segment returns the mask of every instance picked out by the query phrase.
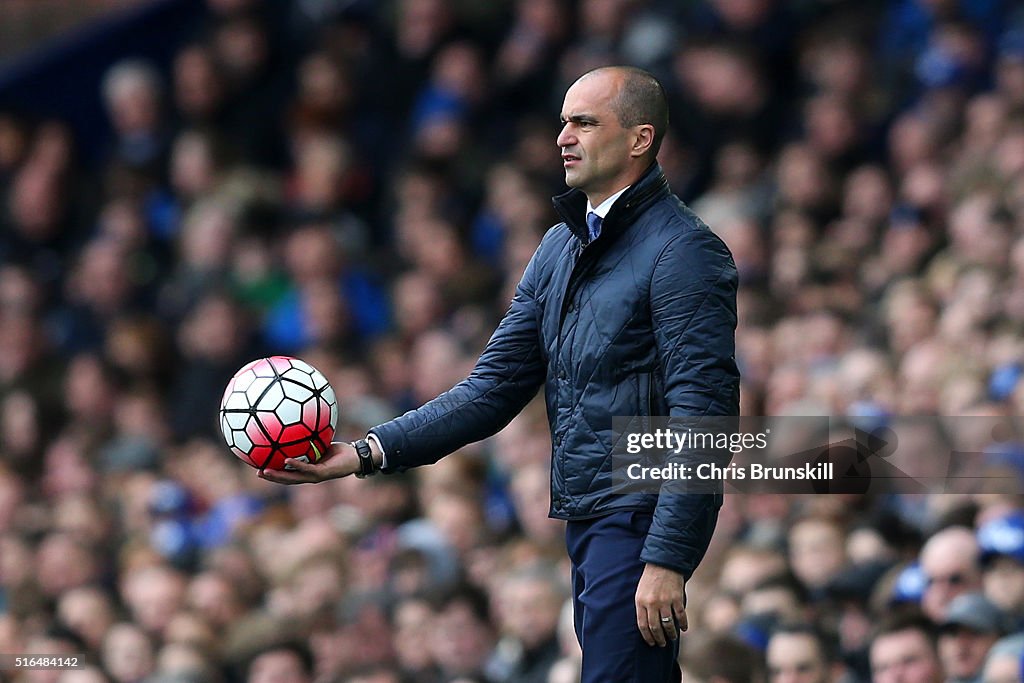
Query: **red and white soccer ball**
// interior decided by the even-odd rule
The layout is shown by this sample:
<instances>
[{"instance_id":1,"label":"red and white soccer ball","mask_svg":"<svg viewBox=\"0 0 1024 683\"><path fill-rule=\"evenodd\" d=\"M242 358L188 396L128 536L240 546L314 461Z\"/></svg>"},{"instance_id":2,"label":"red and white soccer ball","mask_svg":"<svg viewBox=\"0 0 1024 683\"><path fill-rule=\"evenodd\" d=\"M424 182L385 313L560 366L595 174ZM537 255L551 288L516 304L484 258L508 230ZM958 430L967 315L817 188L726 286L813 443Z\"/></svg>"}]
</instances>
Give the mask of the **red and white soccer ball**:
<instances>
[{"instance_id":1,"label":"red and white soccer ball","mask_svg":"<svg viewBox=\"0 0 1024 683\"><path fill-rule=\"evenodd\" d=\"M327 452L337 427L338 409L335 393L323 374L302 360L282 355L256 360L242 367L228 383L221 402L220 425L227 444L239 459L258 469L284 469L286 457L316 462Z\"/></svg>"}]
</instances>

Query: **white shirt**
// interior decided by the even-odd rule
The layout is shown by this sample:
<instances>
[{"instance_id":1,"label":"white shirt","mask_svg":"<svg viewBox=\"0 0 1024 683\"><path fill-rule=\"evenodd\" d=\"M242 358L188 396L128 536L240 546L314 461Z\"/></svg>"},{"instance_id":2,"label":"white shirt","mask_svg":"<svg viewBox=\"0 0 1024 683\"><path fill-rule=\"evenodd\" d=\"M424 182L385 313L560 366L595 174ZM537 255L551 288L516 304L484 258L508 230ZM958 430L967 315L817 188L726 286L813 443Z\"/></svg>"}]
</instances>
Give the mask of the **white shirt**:
<instances>
[{"instance_id":1,"label":"white shirt","mask_svg":"<svg viewBox=\"0 0 1024 683\"><path fill-rule=\"evenodd\" d=\"M595 208L591 205L589 198L587 204L587 213L593 212L603 219L606 217L615 202L630 186L626 186L607 198Z\"/></svg>"}]
</instances>

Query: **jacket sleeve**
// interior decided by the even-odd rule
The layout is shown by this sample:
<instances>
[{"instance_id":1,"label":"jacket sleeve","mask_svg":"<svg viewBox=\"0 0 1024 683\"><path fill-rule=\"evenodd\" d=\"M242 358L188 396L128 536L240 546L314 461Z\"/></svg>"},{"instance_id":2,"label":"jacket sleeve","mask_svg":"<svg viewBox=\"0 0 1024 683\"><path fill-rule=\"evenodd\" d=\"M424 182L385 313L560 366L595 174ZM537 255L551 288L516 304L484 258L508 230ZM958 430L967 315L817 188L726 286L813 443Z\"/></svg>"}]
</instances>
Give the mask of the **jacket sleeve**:
<instances>
[{"instance_id":1,"label":"jacket sleeve","mask_svg":"<svg viewBox=\"0 0 1024 683\"><path fill-rule=\"evenodd\" d=\"M384 473L400 472L416 466L432 463L467 444L493 435L509 423L536 394L545 377L546 371L540 347L536 292L539 256L542 248L538 248L526 269L507 312L491 337L470 375L451 389L414 410L370 430L380 440L387 462Z\"/></svg>"},{"instance_id":2,"label":"jacket sleeve","mask_svg":"<svg viewBox=\"0 0 1024 683\"><path fill-rule=\"evenodd\" d=\"M739 416L739 374L735 360L736 298L738 279L733 258L722 241L706 227L701 226L685 232L666 246L655 265L651 285L651 314L659 360L665 381L665 396L671 417ZM641 556L643 561L673 569L688 578L703 557L711 538L722 501L722 493L668 493L662 490Z\"/></svg>"}]
</instances>

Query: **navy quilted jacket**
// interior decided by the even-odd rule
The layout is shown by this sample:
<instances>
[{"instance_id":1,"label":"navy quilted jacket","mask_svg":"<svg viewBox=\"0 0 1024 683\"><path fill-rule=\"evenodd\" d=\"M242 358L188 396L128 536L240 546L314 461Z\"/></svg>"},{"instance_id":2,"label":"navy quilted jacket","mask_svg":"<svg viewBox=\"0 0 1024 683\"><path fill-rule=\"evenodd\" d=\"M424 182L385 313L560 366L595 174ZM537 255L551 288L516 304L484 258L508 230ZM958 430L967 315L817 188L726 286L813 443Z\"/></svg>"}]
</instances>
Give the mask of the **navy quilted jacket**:
<instances>
[{"instance_id":1,"label":"navy quilted jacket","mask_svg":"<svg viewBox=\"0 0 1024 683\"><path fill-rule=\"evenodd\" d=\"M423 406L373 429L386 451L389 473L433 462L468 443L488 437L503 428L529 402L543 383L552 437L551 516L564 519L585 519L618 510L653 510L653 519L641 559L690 575L702 557L717 517L722 495L625 494L616 490L611 477L612 416L649 415L691 416L738 415L739 376L734 357L737 273L732 256L722 241L670 191L660 167L656 164L612 206L598 238L588 245L585 195L576 189L553 199L564 222L548 230L526 269L510 307L467 379Z\"/></svg>"}]
</instances>

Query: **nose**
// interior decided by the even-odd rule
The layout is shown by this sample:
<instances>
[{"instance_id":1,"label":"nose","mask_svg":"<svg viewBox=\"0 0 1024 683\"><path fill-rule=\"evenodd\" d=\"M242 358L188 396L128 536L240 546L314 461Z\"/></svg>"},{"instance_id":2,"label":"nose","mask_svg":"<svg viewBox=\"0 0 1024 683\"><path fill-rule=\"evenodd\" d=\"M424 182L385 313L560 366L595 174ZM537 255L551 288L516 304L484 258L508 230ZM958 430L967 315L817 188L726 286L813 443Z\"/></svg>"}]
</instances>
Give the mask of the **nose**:
<instances>
[{"instance_id":1,"label":"nose","mask_svg":"<svg viewBox=\"0 0 1024 683\"><path fill-rule=\"evenodd\" d=\"M576 136L571 131L572 122L566 122L563 126L559 134L556 139L557 146L561 148L572 146L576 143Z\"/></svg>"}]
</instances>

